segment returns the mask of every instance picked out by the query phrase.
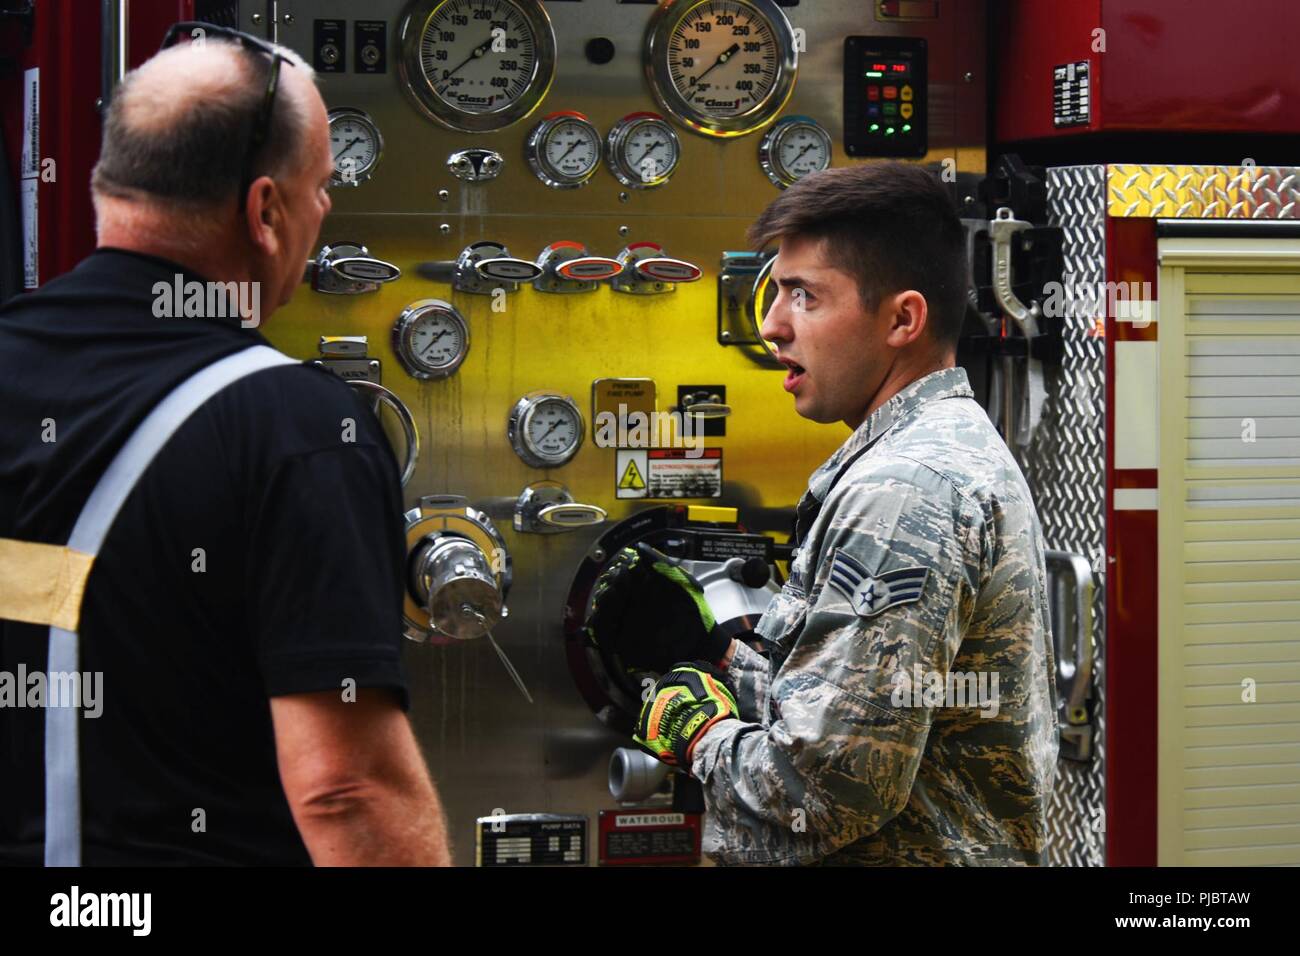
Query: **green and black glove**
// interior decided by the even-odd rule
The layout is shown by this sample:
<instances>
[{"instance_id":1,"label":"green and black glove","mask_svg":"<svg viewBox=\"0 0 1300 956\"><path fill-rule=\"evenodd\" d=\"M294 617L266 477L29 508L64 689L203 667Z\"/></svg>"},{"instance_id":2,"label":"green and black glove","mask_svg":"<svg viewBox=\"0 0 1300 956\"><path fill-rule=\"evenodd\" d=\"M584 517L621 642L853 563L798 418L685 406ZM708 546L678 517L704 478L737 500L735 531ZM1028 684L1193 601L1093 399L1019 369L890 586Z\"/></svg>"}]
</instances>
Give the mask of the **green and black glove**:
<instances>
[{"instance_id":1,"label":"green and black glove","mask_svg":"<svg viewBox=\"0 0 1300 956\"><path fill-rule=\"evenodd\" d=\"M706 732L719 721L738 718L738 708L734 694L719 671L702 661L691 664L679 664L662 677L650 699L643 706L633 739L662 762L689 771L694 748Z\"/></svg>"},{"instance_id":2,"label":"green and black glove","mask_svg":"<svg viewBox=\"0 0 1300 956\"><path fill-rule=\"evenodd\" d=\"M624 548L598 577L593 592L591 611L586 622L586 633L598 647L616 653L629 666L664 673L678 661L701 660L719 664L728 651L732 639L719 629L698 581L655 549L640 543L634 548Z\"/></svg>"}]
</instances>

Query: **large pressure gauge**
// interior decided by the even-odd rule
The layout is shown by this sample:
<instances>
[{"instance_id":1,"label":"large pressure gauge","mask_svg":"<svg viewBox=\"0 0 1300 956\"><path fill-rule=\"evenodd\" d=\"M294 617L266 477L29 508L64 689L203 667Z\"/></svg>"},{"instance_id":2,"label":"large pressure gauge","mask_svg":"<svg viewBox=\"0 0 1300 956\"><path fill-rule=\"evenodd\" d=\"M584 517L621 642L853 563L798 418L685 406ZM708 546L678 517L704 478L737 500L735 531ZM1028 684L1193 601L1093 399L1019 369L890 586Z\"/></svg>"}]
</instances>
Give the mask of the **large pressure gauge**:
<instances>
[{"instance_id":1,"label":"large pressure gauge","mask_svg":"<svg viewBox=\"0 0 1300 956\"><path fill-rule=\"evenodd\" d=\"M425 299L414 302L403 311L394 327L392 335L394 350L406 371L415 378L425 380L444 378L455 372L463 362L469 349L469 329L463 317L450 303L436 299Z\"/></svg>"},{"instance_id":2,"label":"large pressure gauge","mask_svg":"<svg viewBox=\"0 0 1300 956\"><path fill-rule=\"evenodd\" d=\"M400 26L400 73L405 86L425 114L454 130L477 132L500 129L531 113L546 94L555 72L555 41L551 23L539 0L414 0Z\"/></svg>"},{"instance_id":3,"label":"large pressure gauge","mask_svg":"<svg viewBox=\"0 0 1300 956\"><path fill-rule=\"evenodd\" d=\"M830 136L816 121L806 116L791 116L781 120L766 133L760 143L759 152L760 165L770 180L783 189L810 173L830 168L833 148Z\"/></svg>"},{"instance_id":4,"label":"large pressure gauge","mask_svg":"<svg viewBox=\"0 0 1300 956\"><path fill-rule=\"evenodd\" d=\"M531 467L548 468L563 465L575 455L582 443L585 428L579 408L573 398L553 392L538 391L527 394L517 402L509 416L507 433L512 446L521 459Z\"/></svg>"},{"instance_id":5,"label":"large pressure gauge","mask_svg":"<svg viewBox=\"0 0 1300 956\"><path fill-rule=\"evenodd\" d=\"M673 173L680 159L681 145L676 133L660 115L650 112L637 112L625 116L612 127L607 139L608 161L611 171L620 182L634 188L651 188L663 185Z\"/></svg>"},{"instance_id":6,"label":"large pressure gauge","mask_svg":"<svg viewBox=\"0 0 1300 956\"><path fill-rule=\"evenodd\" d=\"M666 0L657 7L645 38L644 66L651 89L663 109L693 130L704 135L726 137L742 135L760 128L778 114L792 94L798 64L794 30L775 0Z\"/></svg>"},{"instance_id":7,"label":"large pressure gauge","mask_svg":"<svg viewBox=\"0 0 1300 956\"><path fill-rule=\"evenodd\" d=\"M378 127L366 112L346 106L329 110L328 117L330 147L333 158L332 184L356 186L369 179L383 149L383 141Z\"/></svg>"},{"instance_id":8,"label":"large pressure gauge","mask_svg":"<svg viewBox=\"0 0 1300 956\"><path fill-rule=\"evenodd\" d=\"M576 188L585 184L599 166L602 146L600 133L584 114L576 111L562 111L547 116L531 132L525 145L526 158L535 175L549 187L560 189Z\"/></svg>"}]
</instances>

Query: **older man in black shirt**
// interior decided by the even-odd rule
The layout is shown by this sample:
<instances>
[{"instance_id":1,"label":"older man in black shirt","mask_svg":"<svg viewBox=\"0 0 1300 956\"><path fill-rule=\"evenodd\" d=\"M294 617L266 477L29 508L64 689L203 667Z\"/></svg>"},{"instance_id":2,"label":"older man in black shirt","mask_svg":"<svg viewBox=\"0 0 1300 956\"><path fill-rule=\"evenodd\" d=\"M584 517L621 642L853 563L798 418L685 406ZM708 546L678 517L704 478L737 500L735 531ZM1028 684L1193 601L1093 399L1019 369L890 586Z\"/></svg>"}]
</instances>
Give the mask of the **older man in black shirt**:
<instances>
[{"instance_id":1,"label":"older man in black shirt","mask_svg":"<svg viewBox=\"0 0 1300 956\"><path fill-rule=\"evenodd\" d=\"M404 712L408 699L399 660L403 543L397 465L378 425L342 381L315 368L286 363L247 375L220 390L180 424L126 497L99 550L80 605L80 665L99 698L80 718L81 859L90 864L257 863L446 864L450 854L440 805ZM289 51L209 38L163 51L128 77L114 98L94 182L99 248L76 269L0 309L0 540L62 546L102 474L142 421L179 384L217 361L265 341L254 326L291 297L329 205L331 163L325 109L306 65ZM13 692L17 676L45 671L48 627L0 619L0 863L38 864L46 831L43 714ZM195 317L158 305L177 283L235 282L251 312ZM269 113L264 106L272 68L280 73Z\"/></svg>"}]
</instances>

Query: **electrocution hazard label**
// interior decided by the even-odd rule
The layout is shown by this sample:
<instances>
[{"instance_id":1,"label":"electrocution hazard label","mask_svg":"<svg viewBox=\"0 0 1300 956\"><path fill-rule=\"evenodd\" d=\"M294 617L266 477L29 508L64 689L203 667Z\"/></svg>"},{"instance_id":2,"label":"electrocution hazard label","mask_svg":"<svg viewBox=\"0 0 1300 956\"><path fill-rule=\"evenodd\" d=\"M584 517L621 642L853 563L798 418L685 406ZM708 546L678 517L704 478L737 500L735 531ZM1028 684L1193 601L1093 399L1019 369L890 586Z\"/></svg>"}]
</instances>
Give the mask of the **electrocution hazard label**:
<instances>
[{"instance_id":1,"label":"electrocution hazard label","mask_svg":"<svg viewBox=\"0 0 1300 956\"><path fill-rule=\"evenodd\" d=\"M617 498L691 499L720 497L722 492L722 448L706 448L689 450L685 449L619 449L616 455L615 481Z\"/></svg>"}]
</instances>

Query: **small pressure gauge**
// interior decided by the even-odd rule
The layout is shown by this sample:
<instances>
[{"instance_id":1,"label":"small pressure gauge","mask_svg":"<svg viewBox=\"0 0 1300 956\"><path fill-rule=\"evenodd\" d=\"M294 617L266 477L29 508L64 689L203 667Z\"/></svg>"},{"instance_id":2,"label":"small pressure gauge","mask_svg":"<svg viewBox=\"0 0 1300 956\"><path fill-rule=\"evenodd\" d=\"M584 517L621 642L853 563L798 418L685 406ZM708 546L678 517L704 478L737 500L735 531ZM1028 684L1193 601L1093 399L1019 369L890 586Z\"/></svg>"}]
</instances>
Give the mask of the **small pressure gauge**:
<instances>
[{"instance_id":1,"label":"small pressure gauge","mask_svg":"<svg viewBox=\"0 0 1300 956\"><path fill-rule=\"evenodd\" d=\"M761 167L770 180L779 187L785 188L807 175L830 167L833 149L831 137L823 127L810 117L797 115L785 118L771 128L763 137L759 146L759 158Z\"/></svg>"},{"instance_id":2,"label":"small pressure gauge","mask_svg":"<svg viewBox=\"0 0 1300 956\"><path fill-rule=\"evenodd\" d=\"M328 117L329 125L330 147L333 158L332 184L356 186L369 179L382 153L383 141L378 127L367 113L361 110L348 107L341 107L329 111Z\"/></svg>"},{"instance_id":3,"label":"small pressure gauge","mask_svg":"<svg viewBox=\"0 0 1300 956\"><path fill-rule=\"evenodd\" d=\"M465 359L469 348L469 331L466 321L454 307L445 301L434 299L423 299L410 304L402 313L393 329L392 336L393 348L404 368L414 379L429 380L447 377L456 371Z\"/></svg>"},{"instance_id":4,"label":"small pressure gauge","mask_svg":"<svg viewBox=\"0 0 1300 956\"><path fill-rule=\"evenodd\" d=\"M574 111L565 111L549 114L531 132L525 144L526 158L535 175L547 186L558 189L568 189L580 187L588 181L600 164L602 144L599 132L584 114Z\"/></svg>"},{"instance_id":5,"label":"small pressure gauge","mask_svg":"<svg viewBox=\"0 0 1300 956\"><path fill-rule=\"evenodd\" d=\"M635 188L651 188L663 185L673 173L680 159L681 147L676 133L661 115L650 112L639 112L625 116L614 125L607 137L608 163L616 178L625 185Z\"/></svg>"},{"instance_id":6,"label":"small pressure gauge","mask_svg":"<svg viewBox=\"0 0 1300 956\"><path fill-rule=\"evenodd\" d=\"M514 450L525 463L535 468L548 468L563 465L575 455L582 443L585 428L579 408L573 398L553 392L538 391L527 394L515 404L509 415L507 434Z\"/></svg>"}]
</instances>

